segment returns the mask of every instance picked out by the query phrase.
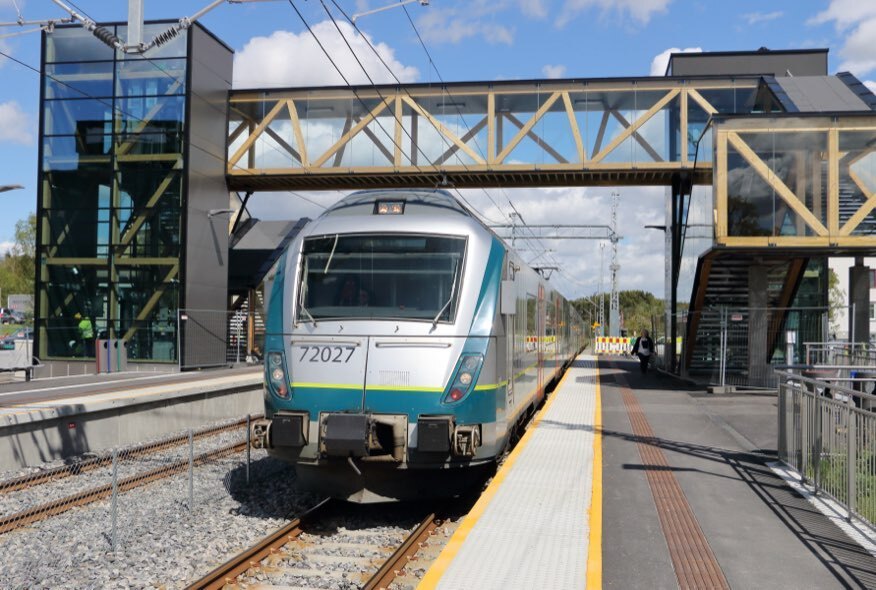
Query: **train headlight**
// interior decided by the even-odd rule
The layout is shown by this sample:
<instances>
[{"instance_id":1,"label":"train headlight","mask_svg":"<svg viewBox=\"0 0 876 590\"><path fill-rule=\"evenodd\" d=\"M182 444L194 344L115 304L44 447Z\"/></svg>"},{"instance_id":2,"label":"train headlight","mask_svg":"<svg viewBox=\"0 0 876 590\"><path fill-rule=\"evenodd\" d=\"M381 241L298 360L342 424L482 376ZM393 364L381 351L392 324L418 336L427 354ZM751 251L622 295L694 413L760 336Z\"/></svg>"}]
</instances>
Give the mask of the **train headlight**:
<instances>
[{"instance_id":1,"label":"train headlight","mask_svg":"<svg viewBox=\"0 0 876 590\"><path fill-rule=\"evenodd\" d=\"M483 363L483 356L479 354L463 354L459 361L453 377L444 399L444 403L452 403L460 401L468 395L472 389L473 390Z\"/></svg>"},{"instance_id":2,"label":"train headlight","mask_svg":"<svg viewBox=\"0 0 876 590\"><path fill-rule=\"evenodd\" d=\"M281 398L285 399L289 399L289 390L286 384L286 375L284 357L283 353L279 352L269 352L267 356L267 364L268 388L276 395Z\"/></svg>"},{"instance_id":3,"label":"train headlight","mask_svg":"<svg viewBox=\"0 0 876 590\"><path fill-rule=\"evenodd\" d=\"M381 215L400 215L404 213L405 201L377 201L375 204L374 214Z\"/></svg>"}]
</instances>

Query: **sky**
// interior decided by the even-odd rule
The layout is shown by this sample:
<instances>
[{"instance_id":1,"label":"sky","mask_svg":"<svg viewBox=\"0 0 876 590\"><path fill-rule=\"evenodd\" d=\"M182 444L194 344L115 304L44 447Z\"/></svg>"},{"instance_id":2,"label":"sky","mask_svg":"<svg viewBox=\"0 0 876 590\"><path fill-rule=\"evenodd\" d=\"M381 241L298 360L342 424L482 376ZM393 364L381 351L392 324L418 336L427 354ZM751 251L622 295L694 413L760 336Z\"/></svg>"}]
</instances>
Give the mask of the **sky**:
<instances>
[{"instance_id":1,"label":"sky","mask_svg":"<svg viewBox=\"0 0 876 590\"><path fill-rule=\"evenodd\" d=\"M876 90L876 2L869 0L722 1L718 0L433 0L416 2L357 18L357 24L393 70L390 74L351 27L352 45L375 81L433 82L663 75L670 52L775 49L829 48L829 72L850 71ZM647 290L664 296L664 234L643 226L664 223L665 188L571 187L567 188L465 190L461 193L484 219L508 223L513 204L528 224L608 224L612 191L620 193L619 219L619 288ZM322 54L288 0L263 2L225 3L199 21L235 50L234 87L340 85L341 79ZM39 74L0 54L0 184L20 184L26 188L0 194L0 253L9 247L14 235L14 225L36 209ZM569 298L596 293L601 275L608 286L609 244L602 255L599 241L519 242L525 260L561 268L550 279ZM263 219L292 219L315 216L342 196L338 191L315 193L256 193L249 202L253 216ZM320 0L292 0L352 83L368 83L364 74L336 33ZM0 22L60 18L67 15L50 0L0 0ZM208 4L208 0L145 0L146 19L176 19L193 14ZM39 33L0 38L1 52L39 70ZM126 1L75 0L80 12L99 22L127 20ZM399 3L395 0L335 0L349 15ZM0 36L33 28L0 27ZM330 0L324 1L338 19L343 18Z\"/></svg>"}]
</instances>

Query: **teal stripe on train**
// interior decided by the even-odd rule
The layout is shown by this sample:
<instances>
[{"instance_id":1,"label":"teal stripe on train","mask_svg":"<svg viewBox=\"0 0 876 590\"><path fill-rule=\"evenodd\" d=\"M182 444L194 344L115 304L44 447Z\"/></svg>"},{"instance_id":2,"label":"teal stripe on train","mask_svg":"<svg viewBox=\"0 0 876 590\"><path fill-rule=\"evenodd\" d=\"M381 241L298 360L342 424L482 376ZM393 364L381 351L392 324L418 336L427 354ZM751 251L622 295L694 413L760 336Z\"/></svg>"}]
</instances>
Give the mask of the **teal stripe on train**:
<instances>
[{"instance_id":1,"label":"teal stripe on train","mask_svg":"<svg viewBox=\"0 0 876 590\"><path fill-rule=\"evenodd\" d=\"M432 392L399 389L383 390L376 388L369 388L365 413L406 414L410 422L415 422L420 415L449 414L448 406L441 403L445 395L442 391ZM360 412L363 395L363 389L346 389L327 387L317 387L299 386L292 389L292 399L288 400L273 398L272 405L279 410L305 410L316 416L321 412ZM472 392L451 411L459 423L490 423L495 421L497 393L504 400L505 385L499 385L495 388Z\"/></svg>"},{"instance_id":2,"label":"teal stripe on train","mask_svg":"<svg viewBox=\"0 0 876 590\"><path fill-rule=\"evenodd\" d=\"M498 300L505 255L505 247L498 238L493 237L490 251L472 323L469 332L469 336L487 336L491 335ZM481 352L476 349L470 352Z\"/></svg>"}]
</instances>

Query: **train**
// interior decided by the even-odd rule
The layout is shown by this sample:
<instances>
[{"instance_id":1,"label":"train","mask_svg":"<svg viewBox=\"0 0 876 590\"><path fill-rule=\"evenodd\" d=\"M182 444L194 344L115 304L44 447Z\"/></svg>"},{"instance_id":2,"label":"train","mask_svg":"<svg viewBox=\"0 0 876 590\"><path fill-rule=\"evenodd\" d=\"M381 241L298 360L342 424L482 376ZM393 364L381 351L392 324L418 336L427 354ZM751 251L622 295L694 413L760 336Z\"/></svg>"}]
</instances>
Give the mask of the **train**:
<instances>
[{"instance_id":1,"label":"train","mask_svg":"<svg viewBox=\"0 0 876 590\"><path fill-rule=\"evenodd\" d=\"M540 273L524 264L522 257L449 192L438 190L373 190L350 193L311 222L290 243L274 268L267 304L264 357L265 383L265 417L253 425L253 445L295 465L300 487L331 496L362 503L457 495L484 479L545 396L545 392L584 347L588 328L570 302L563 298Z\"/></svg>"}]
</instances>

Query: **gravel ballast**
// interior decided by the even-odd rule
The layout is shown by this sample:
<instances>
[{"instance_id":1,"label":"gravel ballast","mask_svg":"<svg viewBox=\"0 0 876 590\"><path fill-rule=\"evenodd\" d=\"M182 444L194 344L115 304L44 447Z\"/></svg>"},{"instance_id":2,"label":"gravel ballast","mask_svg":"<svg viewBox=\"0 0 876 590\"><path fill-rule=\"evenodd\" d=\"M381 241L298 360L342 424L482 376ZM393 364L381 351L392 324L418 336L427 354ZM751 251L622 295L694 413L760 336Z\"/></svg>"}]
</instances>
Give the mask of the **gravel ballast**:
<instances>
[{"instance_id":1,"label":"gravel ballast","mask_svg":"<svg viewBox=\"0 0 876 590\"><path fill-rule=\"evenodd\" d=\"M245 483L245 453L239 453L196 468L193 483L194 501L191 512L188 507L189 481L187 474L176 475L120 495L117 508L117 552L112 550L111 500L106 500L82 507L0 536L0 552L3 556L3 566L0 570L0 588L18 589L41 588L181 588L274 530L296 515L315 504L319 498L296 489L294 468L267 457L264 451L252 451L251 485Z\"/></svg>"}]
</instances>

